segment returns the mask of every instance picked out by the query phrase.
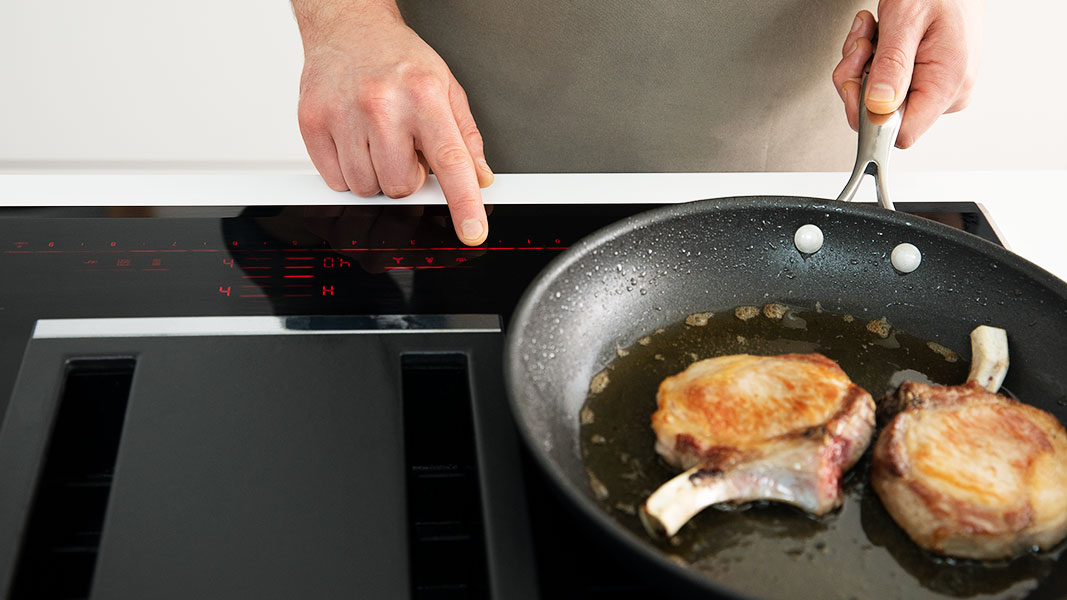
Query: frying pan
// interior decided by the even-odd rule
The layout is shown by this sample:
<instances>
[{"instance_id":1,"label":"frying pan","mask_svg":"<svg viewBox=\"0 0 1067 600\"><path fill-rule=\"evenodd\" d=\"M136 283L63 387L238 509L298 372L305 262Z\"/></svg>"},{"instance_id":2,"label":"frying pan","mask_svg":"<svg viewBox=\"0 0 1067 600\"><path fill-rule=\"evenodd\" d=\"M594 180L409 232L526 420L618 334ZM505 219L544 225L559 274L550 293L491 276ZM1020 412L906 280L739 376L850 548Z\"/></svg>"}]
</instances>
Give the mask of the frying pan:
<instances>
[{"instance_id":1,"label":"frying pan","mask_svg":"<svg viewBox=\"0 0 1067 600\"><path fill-rule=\"evenodd\" d=\"M848 199L864 173L875 173L881 207L802 197L747 197L716 199L663 207L617 222L579 241L549 264L526 291L510 324L504 357L509 400L522 437L551 482L585 522L608 539L612 546L685 589L702 591L709 597L748 597L749 590L726 587L714 578L674 562L643 535L625 527L598 505L587 479L580 448L579 417L592 377L616 357L616 351L651 331L677 323L692 313L773 302L840 313L884 317L896 328L960 351L967 358L969 332L978 324L991 324L1008 330L1012 364L1004 385L1022 400L1067 420L1067 283L998 246L942 224L893 211L884 183L885 161L899 125L899 113L894 121L875 123L861 115L860 147L855 172L842 197ZM1067 558L1054 563L1030 598L1067 598ZM808 222L820 226L826 240L821 250L811 255L800 255L793 242L794 231ZM923 255L916 271L903 275L889 264L892 248L903 241L916 245ZM640 290L629 281L638 273L646 274ZM841 564L842 570L863 569L859 561ZM768 559L767 576L773 578L778 565ZM797 598L804 595L804 582L795 582Z\"/></svg>"}]
</instances>

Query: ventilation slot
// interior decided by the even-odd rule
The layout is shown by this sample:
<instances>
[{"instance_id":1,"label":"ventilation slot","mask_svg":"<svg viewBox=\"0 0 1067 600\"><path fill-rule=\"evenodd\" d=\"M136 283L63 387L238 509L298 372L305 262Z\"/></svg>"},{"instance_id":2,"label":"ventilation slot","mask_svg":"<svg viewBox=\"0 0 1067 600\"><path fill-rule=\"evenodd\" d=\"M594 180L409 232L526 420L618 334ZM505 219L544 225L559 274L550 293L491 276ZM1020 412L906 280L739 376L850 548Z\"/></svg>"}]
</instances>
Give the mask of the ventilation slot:
<instances>
[{"instance_id":1,"label":"ventilation slot","mask_svg":"<svg viewBox=\"0 0 1067 600\"><path fill-rule=\"evenodd\" d=\"M135 362L132 358L73 360L68 363L65 382L40 479L23 541L11 597L15 599L88 598L90 591Z\"/></svg>"},{"instance_id":2,"label":"ventilation slot","mask_svg":"<svg viewBox=\"0 0 1067 600\"><path fill-rule=\"evenodd\" d=\"M402 356L402 382L410 551L410 562L413 597L418 600L432 600L450 598L488 598L487 569L469 382L465 354L423 355Z\"/></svg>"}]
</instances>

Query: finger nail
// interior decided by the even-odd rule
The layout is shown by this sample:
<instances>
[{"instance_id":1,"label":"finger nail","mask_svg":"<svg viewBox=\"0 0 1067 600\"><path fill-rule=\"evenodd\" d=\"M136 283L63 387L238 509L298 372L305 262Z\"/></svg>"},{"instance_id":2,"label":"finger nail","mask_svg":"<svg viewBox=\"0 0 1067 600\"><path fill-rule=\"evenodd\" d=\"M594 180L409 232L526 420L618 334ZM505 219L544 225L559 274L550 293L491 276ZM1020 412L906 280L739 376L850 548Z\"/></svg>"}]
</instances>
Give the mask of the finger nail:
<instances>
[{"instance_id":1,"label":"finger nail","mask_svg":"<svg viewBox=\"0 0 1067 600\"><path fill-rule=\"evenodd\" d=\"M852 26L851 31L851 32L855 32L856 31L861 27L863 22L861 18L857 15Z\"/></svg>"},{"instance_id":2,"label":"finger nail","mask_svg":"<svg viewBox=\"0 0 1067 600\"><path fill-rule=\"evenodd\" d=\"M868 101L881 102L890 102L894 101L896 97L896 93L893 87L887 84L873 84L867 91L866 98Z\"/></svg>"},{"instance_id":3,"label":"finger nail","mask_svg":"<svg viewBox=\"0 0 1067 600\"><path fill-rule=\"evenodd\" d=\"M858 47L858 40L855 40L850 48L845 55L847 57L854 53Z\"/></svg>"},{"instance_id":4,"label":"finger nail","mask_svg":"<svg viewBox=\"0 0 1067 600\"><path fill-rule=\"evenodd\" d=\"M461 225L461 235L465 240L474 241L480 240L484 231L484 227L482 223L479 219L471 218L463 221Z\"/></svg>"}]
</instances>

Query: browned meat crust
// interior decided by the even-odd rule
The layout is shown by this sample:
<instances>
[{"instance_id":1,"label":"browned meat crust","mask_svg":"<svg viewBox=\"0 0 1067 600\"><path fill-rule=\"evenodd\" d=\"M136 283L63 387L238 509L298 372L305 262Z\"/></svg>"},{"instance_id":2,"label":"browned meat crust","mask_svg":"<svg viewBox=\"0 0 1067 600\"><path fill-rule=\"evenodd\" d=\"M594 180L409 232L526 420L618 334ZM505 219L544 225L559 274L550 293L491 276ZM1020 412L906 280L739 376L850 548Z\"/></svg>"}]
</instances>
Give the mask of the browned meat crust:
<instances>
[{"instance_id":1,"label":"browned meat crust","mask_svg":"<svg viewBox=\"0 0 1067 600\"><path fill-rule=\"evenodd\" d=\"M855 402L873 402L867 392L854 384L835 362L819 354L788 354L777 356L732 355L700 361L662 382L657 395L658 409L652 416L652 425L657 434L657 451L670 463L680 468L686 468L744 450L784 435L800 435L810 428L825 425L836 417L851 412Z\"/></svg>"},{"instance_id":2,"label":"browned meat crust","mask_svg":"<svg viewBox=\"0 0 1067 600\"><path fill-rule=\"evenodd\" d=\"M940 386L909 382L903 385L887 407L899 412L883 430L873 450L872 485L891 515L917 544L935 552L960 557L984 559L1004 558L1033 547L1048 548L1067 535L1067 434L1055 417L1034 407L989 392L974 383L958 386Z\"/></svg>"},{"instance_id":3,"label":"browned meat crust","mask_svg":"<svg viewBox=\"0 0 1067 600\"><path fill-rule=\"evenodd\" d=\"M839 481L842 473L857 461L869 444L874 425L874 402L868 393L854 384L835 362L819 354L789 354L777 356L731 355L700 361L662 382L657 397L659 409L652 415L652 425L657 435L656 450L671 464L689 471L689 481L694 485L718 486L714 493L708 488L699 493L700 502L745 501L768 499L791 503L818 515L841 505ZM668 485L680 502L693 502L692 510L704 506L692 500L686 487L676 482Z\"/></svg>"}]
</instances>

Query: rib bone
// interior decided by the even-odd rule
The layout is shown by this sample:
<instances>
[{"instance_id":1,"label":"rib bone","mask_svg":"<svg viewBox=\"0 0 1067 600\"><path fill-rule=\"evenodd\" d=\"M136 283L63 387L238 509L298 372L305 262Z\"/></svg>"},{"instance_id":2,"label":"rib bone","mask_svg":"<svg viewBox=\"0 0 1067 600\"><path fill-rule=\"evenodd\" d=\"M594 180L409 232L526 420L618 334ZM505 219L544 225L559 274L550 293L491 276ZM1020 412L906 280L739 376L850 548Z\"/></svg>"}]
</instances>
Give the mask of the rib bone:
<instances>
[{"instance_id":1,"label":"rib bone","mask_svg":"<svg viewBox=\"0 0 1067 600\"><path fill-rule=\"evenodd\" d=\"M692 468L671 479L652 494L641 508L640 517L646 529L654 536L672 536L689 520L708 506L726 502L741 503L759 500L771 500L791 504L816 514L822 514L840 506L841 498L837 482L842 469L834 458L840 456L840 449L835 447L833 436L820 429L811 435L790 436L768 443L756 453L716 466L704 464Z\"/></svg>"},{"instance_id":2,"label":"rib bone","mask_svg":"<svg viewBox=\"0 0 1067 600\"><path fill-rule=\"evenodd\" d=\"M652 420L658 436L657 450L669 463L690 468L661 486L646 501L639 512L643 524L652 535L673 535L691 518L709 505L727 502L741 503L758 500L770 500L794 505L814 514L822 515L841 505L840 477L861 456L868 445L874 428L874 403L869 394L851 382L837 364L819 355L786 355L771 357L732 355L699 362L661 384L658 398L660 409Z\"/></svg>"}]
</instances>

